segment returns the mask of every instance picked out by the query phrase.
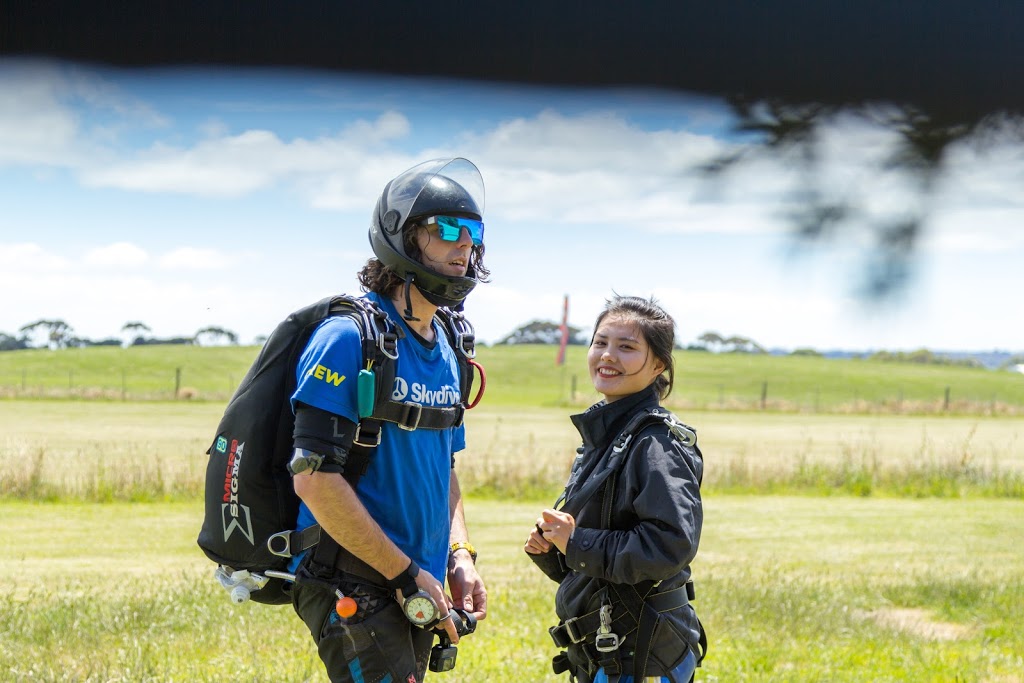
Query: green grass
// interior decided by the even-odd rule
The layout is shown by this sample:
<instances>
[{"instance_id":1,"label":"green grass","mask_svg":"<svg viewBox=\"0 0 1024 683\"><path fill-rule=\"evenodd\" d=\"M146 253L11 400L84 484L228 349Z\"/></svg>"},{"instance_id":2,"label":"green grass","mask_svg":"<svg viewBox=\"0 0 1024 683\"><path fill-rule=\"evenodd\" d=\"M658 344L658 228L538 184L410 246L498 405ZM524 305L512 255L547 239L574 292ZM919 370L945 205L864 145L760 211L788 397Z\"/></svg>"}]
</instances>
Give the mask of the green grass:
<instances>
[{"instance_id":1,"label":"green grass","mask_svg":"<svg viewBox=\"0 0 1024 683\"><path fill-rule=\"evenodd\" d=\"M904 364L862 360L833 360L812 357L676 352L677 385L669 404L680 409L854 413L1019 415L1024 413L1024 374L950 366ZM147 400L179 397L212 402L226 402L258 353L258 347L143 346L124 349L107 347L53 351L29 350L0 353L0 396L94 398L116 400ZM477 354L487 373L486 405L497 407L529 407L585 405L596 400L585 370L585 347L569 347L565 366L555 366L556 349L551 345L481 347Z\"/></svg>"},{"instance_id":2,"label":"green grass","mask_svg":"<svg viewBox=\"0 0 1024 683\"><path fill-rule=\"evenodd\" d=\"M695 569L697 608L709 634L711 650L697 681L819 682L910 681L1015 682L1024 668L1024 632L1018 627L1024 587L1024 502L734 496L707 496L704 532ZM194 502L94 505L5 503L0 521L0 539L6 550L0 561L6 589L0 595L0 666L9 681L234 681L273 682L326 681L308 633L288 606L233 605L212 578L212 566L194 544L202 510ZM473 540L480 552L479 567L488 584L489 616L460 646L456 670L430 680L555 682L548 665L555 650L545 631L553 622L553 584L537 571L521 551L522 540L542 506L532 503L471 499L466 504Z\"/></svg>"}]
</instances>

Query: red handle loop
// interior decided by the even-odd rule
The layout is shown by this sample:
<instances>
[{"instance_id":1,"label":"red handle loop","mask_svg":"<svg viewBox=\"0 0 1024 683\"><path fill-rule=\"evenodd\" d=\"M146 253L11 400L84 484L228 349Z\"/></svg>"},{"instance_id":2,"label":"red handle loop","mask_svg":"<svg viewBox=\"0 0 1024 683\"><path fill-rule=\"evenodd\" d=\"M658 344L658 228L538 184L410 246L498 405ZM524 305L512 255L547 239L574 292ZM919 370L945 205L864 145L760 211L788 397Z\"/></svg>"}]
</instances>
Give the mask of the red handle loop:
<instances>
[{"instance_id":1,"label":"red handle loop","mask_svg":"<svg viewBox=\"0 0 1024 683\"><path fill-rule=\"evenodd\" d=\"M484 393L486 386L486 375L483 366L478 363L473 359L468 359L468 363L479 371L480 379L480 386L477 394L473 401L466 405L467 410L475 407L480 401Z\"/></svg>"}]
</instances>

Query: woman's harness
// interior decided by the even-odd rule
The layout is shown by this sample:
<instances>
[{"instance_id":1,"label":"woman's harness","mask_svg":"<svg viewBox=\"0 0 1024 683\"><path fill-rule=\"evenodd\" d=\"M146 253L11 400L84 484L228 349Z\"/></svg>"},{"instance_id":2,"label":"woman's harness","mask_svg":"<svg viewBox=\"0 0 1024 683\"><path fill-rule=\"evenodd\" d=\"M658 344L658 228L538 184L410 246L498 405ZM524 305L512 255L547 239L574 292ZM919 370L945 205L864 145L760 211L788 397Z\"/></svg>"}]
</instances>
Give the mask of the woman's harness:
<instances>
[{"instance_id":1,"label":"woman's harness","mask_svg":"<svg viewBox=\"0 0 1024 683\"><path fill-rule=\"evenodd\" d=\"M589 663L587 674L592 676L600 667L609 675L623 673L619 649L626 636L637 630L632 673L635 681L642 681L645 676L652 643L663 613L682 608L695 598L693 580L667 592L654 593L661 581L645 581L638 584L620 584L599 580L607 588L600 607L586 614L568 619L548 630L557 647L562 648L577 644L586 655ZM600 488L604 488L601 514L602 528L610 528L616 475L623 465L632 439L648 424L661 422L666 425L671 436L689 448L696 444L696 433L669 412L659 408L641 410L632 417L607 450L607 461L604 467L590 475L586 482L572 498L574 517ZM706 654L708 639L698 618L699 640L696 655L698 667ZM556 674L572 669L567 653L561 652L551 663ZM556 508L566 500L564 492L556 503Z\"/></svg>"}]
</instances>

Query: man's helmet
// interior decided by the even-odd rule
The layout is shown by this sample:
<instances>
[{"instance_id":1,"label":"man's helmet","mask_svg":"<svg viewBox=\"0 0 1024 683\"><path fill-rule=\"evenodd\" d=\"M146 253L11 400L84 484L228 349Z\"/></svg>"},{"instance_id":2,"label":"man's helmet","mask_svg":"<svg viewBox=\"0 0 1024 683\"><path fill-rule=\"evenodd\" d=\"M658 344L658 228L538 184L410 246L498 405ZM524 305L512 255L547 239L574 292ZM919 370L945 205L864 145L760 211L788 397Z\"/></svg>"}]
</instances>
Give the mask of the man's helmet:
<instances>
[{"instance_id":1,"label":"man's helmet","mask_svg":"<svg viewBox=\"0 0 1024 683\"><path fill-rule=\"evenodd\" d=\"M374 254L382 263L408 282L410 278L428 301L437 306L457 307L477 284L476 274L471 264L464 277L451 277L433 271L406 253L403 236L404 230L418 219L439 215L459 216L482 220L484 207L484 188L482 176L474 164L463 158L448 158L424 162L406 171L387 184L377 202L370 224L369 238Z\"/></svg>"}]
</instances>

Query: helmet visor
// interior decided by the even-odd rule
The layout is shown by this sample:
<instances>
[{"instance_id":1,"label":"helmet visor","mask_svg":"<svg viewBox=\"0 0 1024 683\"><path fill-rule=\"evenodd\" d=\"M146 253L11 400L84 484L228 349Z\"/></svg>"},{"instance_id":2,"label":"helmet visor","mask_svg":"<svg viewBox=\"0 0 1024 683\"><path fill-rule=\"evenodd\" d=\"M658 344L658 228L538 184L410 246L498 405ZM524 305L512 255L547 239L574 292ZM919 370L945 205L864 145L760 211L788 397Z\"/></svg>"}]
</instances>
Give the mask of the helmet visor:
<instances>
[{"instance_id":1,"label":"helmet visor","mask_svg":"<svg viewBox=\"0 0 1024 683\"><path fill-rule=\"evenodd\" d=\"M424 219L424 224L436 226L439 237L444 241L455 242L459 240L464 228L467 232L474 246L483 245L484 233L484 225L482 221L464 217L446 216L431 216Z\"/></svg>"},{"instance_id":2,"label":"helmet visor","mask_svg":"<svg viewBox=\"0 0 1024 683\"><path fill-rule=\"evenodd\" d=\"M428 160L404 172L390 183L385 202L386 209L398 212L400 219L397 225L404 225L409 219L423 216L461 214L482 218L484 209L484 184L479 171L473 163L463 158Z\"/></svg>"}]
</instances>

